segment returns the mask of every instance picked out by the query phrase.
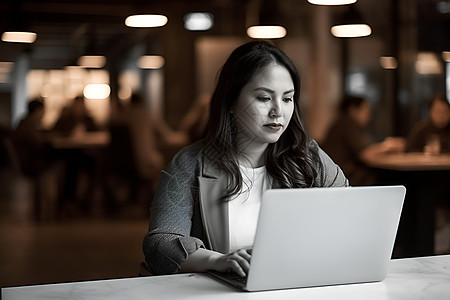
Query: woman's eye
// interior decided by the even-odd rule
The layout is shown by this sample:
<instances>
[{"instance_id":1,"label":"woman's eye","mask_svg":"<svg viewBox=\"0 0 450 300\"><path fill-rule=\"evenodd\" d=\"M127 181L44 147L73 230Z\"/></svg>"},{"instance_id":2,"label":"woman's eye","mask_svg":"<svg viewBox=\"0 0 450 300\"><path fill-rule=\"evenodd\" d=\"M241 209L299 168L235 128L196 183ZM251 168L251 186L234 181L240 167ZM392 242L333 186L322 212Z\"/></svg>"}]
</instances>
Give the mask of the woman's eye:
<instances>
[{"instance_id":1,"label":"woman's eye","mask_svg":"<svg viewBox=\"0 0 450 300\"><path fill-rule=\"evenodd\" d=\"M256 98L260 101L261 101L265 102L270 101L270 97L262 96L260 96Z\"/></svg>"},{"instance_id":2,"label":"woman's eye","mask_svg":"<svg viewBox=\"0 0 450 300\"><path fill-rule=\"evenodd\" d=\"M282 100L285 102L292 102L293 100L293 98L291 97L287 97Z\"/></svg>"}]
</instances>

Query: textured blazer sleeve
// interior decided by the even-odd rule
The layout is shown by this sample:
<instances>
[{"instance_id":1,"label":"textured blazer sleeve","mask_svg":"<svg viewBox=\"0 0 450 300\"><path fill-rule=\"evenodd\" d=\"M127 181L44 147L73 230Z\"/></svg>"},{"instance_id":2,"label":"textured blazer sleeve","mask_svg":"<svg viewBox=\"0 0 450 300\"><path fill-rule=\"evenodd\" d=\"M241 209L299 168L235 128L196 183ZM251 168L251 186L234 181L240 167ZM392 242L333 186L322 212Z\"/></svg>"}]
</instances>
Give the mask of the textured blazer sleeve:
<instances>
[{"instance_id":1,"label":"textured blazer sleeve","mask_svg":"<svg viewBox=\"0 0 450 300\"><path fill-rule=\"evenodd\" d=\"M177 154L169 165L166 171L162 171L161 178L152 203L149 230L144 239L143 247L146 263L152 274L167 274L176 273L180 268L180 264L192 253L200 247L204 247L203 242L198 238L192 235L192 226L201 227L201 224L193 224L193 217L195 206L195 202L198 198L197 181L196 183L198 165L197 150L190 148Z\"/></svg>"},{"instance_id":2,"label":"textured blazer sleeve","mask_svg":"<svg viewBox=\"0 0 450 300\"><path fill-rule=\"evenodd\" d=\"M319 155L321 161L324 169L322 181L324 187L345 187L349 186L349 182L341 168L331 159L327 153L326 153L319 147L314 140L314 143L317 148Z\"/></svg>"}]
</instances>

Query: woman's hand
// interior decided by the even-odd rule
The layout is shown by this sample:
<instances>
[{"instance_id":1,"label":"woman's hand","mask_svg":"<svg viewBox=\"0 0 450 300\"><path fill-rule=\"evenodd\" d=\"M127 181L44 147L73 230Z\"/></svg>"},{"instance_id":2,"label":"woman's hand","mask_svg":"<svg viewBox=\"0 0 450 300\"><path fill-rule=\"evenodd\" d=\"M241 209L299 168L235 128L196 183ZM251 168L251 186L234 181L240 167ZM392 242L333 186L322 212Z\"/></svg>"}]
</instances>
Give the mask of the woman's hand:
<instances>
[{"instance_id":1,"label":"woman's hand","mask_svg":"<svg viewBox=\"0 0 450 300\"><path fill-rule=\"evenodd\" d=\"M214 263L213 261L214 269L217 271L223 272L232 271L236 272L239 276L245 277L248 273L250 266L251 254L251 250L241 249L227 254L221 255L216 257Z\"/></svg>"},{"instance_id":2,"label":"woman's hand","mask_svg":"<svg viewBox=\"0 0 450 300\"><path fill-rule=\"evenodd\" d=\"M250 265L251 254L251 250L241 249L228 254L224 254L202 248L200 248L188 256L188 259L182 263L180 267L182 272L204 272L208 270L215 270L221 272L233 271L244 278L248 273Z\"/></svg>"}]
</instances>

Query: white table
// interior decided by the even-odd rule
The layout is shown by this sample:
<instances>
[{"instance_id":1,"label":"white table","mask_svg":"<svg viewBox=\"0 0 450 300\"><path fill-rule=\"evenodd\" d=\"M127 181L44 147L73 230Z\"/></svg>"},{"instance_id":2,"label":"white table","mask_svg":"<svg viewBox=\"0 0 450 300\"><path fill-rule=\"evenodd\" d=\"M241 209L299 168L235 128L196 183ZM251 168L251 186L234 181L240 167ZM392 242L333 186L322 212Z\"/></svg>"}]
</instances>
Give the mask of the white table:
<instances>
[{"instance_id":1,"label":"white table","mask_svg":"<svg viewBox=\"0 0 450 300\"><path fill-rule=\"evenodd\" d=\"M8 300L73 299L87 299L91 300L102 299L114 300L119 299L133 300L138 299L210 299L217 300L224 299L228 300L237 299L281 299L285 300L294 299L331 299L335 300L344 299L405 300L424 299L429 300L450 299L450 255L391 260L388 275L384 281L375 283L368 283L321 287L258 292L242 292L221 283L205 274L187 274L94 281L18 287L2 288L2 299Z\"/></svg>"}]
</instances>

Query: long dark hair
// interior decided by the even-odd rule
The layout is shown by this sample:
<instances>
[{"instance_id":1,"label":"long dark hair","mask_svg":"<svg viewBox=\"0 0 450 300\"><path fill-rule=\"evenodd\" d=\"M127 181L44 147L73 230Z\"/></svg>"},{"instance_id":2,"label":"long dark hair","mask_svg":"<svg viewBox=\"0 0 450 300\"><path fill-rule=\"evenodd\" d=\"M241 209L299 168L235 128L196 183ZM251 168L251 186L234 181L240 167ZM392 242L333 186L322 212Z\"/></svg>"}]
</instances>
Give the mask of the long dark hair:
<instances>
[{"instance_id":1,"label":"long dark hair","mask_svg":"<svg viewBox=\"0 0 450 300\"><path fill-rule=\"evenodd\" d=\"M299 102L300 84L300 77L294 64L288 56L278 48L266 41L254 41L240 46L233 51L221 69L218 81L211 100L210 111L210 117L207 128L207 139L209 143L204 152L210 160L217 162L218 166L229 174L228 193L222 198L227 199L239 193L242 188L243 181L239 168L235 143L235 120L230 112L240 93L243 88L260 69L274 62L285 67L290 74L294 85L294 111L288 127L276 143L269 144L265 157L267 171L282 187L287 188L311 187L321 185L318 181L322 179L323 167L319 158L317 144L312 142L302 121Z\"/></svg>"}]
</instances>

